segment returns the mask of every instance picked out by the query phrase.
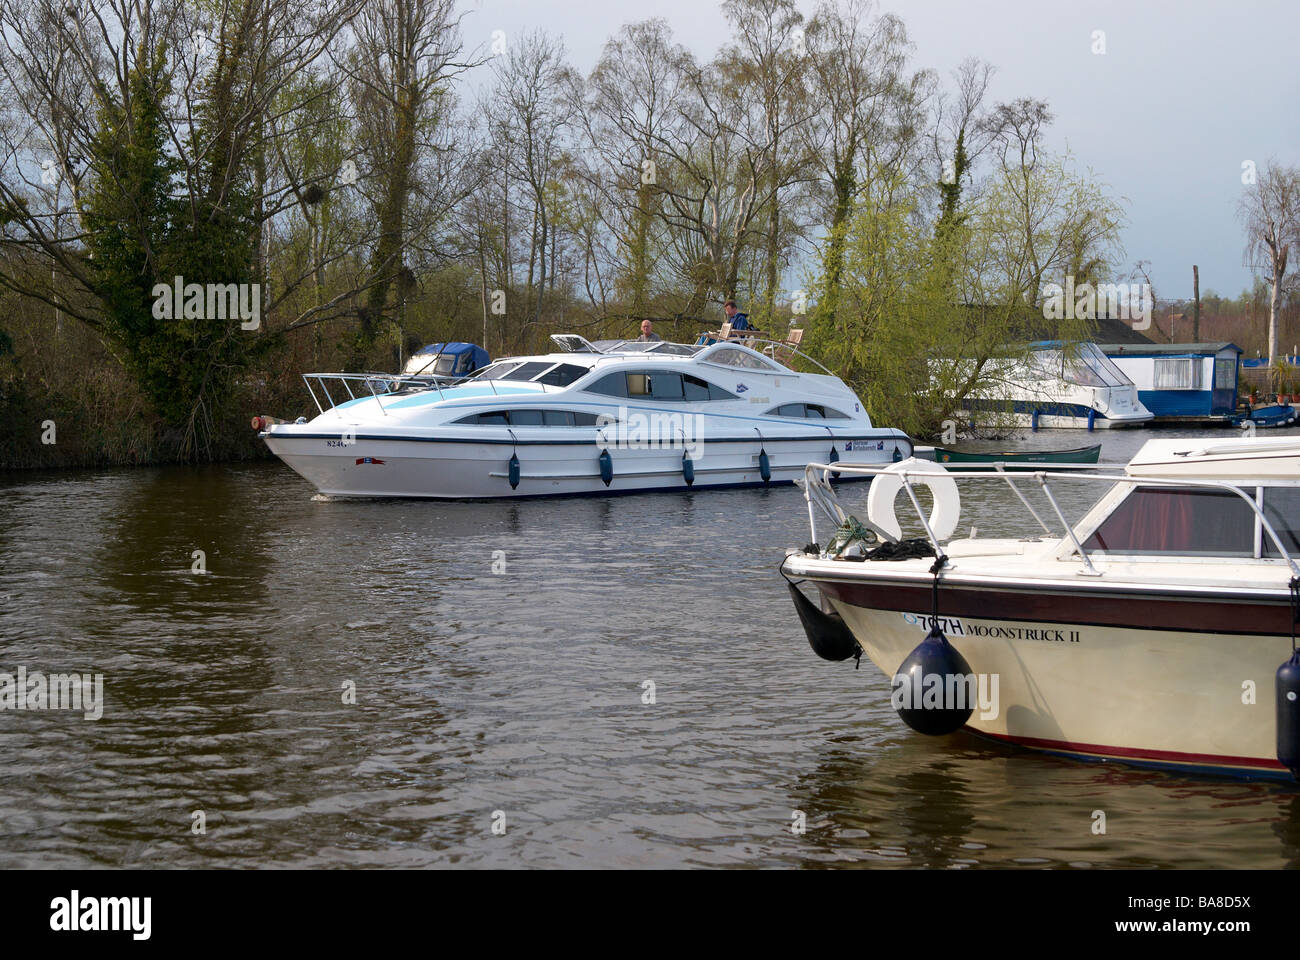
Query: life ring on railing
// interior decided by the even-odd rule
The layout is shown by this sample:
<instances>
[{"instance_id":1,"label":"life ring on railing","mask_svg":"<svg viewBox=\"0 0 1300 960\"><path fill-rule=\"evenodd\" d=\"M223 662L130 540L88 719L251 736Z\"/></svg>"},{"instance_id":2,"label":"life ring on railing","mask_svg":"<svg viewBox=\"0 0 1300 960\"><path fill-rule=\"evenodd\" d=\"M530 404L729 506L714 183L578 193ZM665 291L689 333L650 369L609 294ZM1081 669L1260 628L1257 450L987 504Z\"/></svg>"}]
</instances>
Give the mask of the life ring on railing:
<instances>
[{"instance_id":1,"label":"life ring on railing","mask_svg":"<svg viewBox=\"0 0 1300 960\"><path fill-rule=\"evenodd\" d=\"M902 538L901 529L894 510L895 498L903 488L902 473L909 472L911 484L924 486L930 490L933 497L933 508L928 519L929 527L939 541L947 540L957 528L960 514L960 497L956 483L947 473L944 467L933 461L909 458L898 462L873 477L868 493L867 514L871 522L896 541Z\"/></svg>"}]
</instances>

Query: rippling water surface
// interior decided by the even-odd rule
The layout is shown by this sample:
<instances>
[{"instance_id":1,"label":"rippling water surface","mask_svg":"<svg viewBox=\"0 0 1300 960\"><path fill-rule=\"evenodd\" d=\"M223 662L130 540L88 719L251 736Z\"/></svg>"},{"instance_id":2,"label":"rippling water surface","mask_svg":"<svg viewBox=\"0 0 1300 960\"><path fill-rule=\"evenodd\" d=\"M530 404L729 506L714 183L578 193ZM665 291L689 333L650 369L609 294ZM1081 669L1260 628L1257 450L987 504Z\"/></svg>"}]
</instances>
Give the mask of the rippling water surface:
<instances>
[{"instance_id":1,"label":"rippling water surface","mask_svg":"<svg viewBox=\"0 0 1300 960\"><path fill-rule=\"evenodd\" d=\"M909 731L891 713L888 681L866 661L860 671L812 656L776 569L785 549L808 541L806 510L795 488L506 503L324 501L285 467L264 465L14 475L0 479L0 668L103 673L106 705L99 722L66 713L0 711L0 866L872 866L1275 867L1300 865L1300 793L1282 786L1191 778L1012 751L962 735L932 741ZM1007 491L963 494L981 535L1023 531L1022 510ZM1099 433L1106 461L1125 461L1149 433ZM1057 431L1014 440L1009 446L1065 447L1088 442L1085 432ZM1072 491L1062 500L1073 517L1099 492ZM1107 811L1107 834L1091 833L1095 809ZM192 574L193 551L205 551L207 573ZM806 814L806 834L791 832L794 811ZM866 496L862 485L844 488L850 505ZM206 833L193 833L195 810L206 818Z\"/></svg>"}]
</instances>

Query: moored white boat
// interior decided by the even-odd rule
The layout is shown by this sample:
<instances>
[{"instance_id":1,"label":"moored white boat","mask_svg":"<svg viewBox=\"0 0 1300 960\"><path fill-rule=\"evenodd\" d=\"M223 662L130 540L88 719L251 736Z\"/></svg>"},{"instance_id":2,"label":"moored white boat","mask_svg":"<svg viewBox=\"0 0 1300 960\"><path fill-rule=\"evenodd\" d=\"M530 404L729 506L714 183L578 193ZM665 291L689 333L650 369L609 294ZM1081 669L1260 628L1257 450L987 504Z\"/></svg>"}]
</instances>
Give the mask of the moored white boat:
<instances>
[{"instance_id":1,"label":"moored white boat","mask_svg":"<svg viewBox=\"0 0 1300 960\"><path fill-rule=\"evenodd\" d=\"M1069 346L1053 340L1034 344L1027 360L989 362L994 375L984 378L985 384L967 396L963 416L976 422L987 420L1037 428L1067 428L1106 429L1139 426L1152 422L1153 414L1142 404L1136 385L1093 343L1080 343Z\"/></svg>"},{"instance_id":2,"label":"moored white boat","mask_svg":"<svg viewBox=\"0 0 1300 960\"><path fill-rule=\"evenodd\" d=\"M503 359L448 388L397 378L340 374L305 374L320 415L293 423L255 421L271 451L325 494L376 497L484 498L616 493L789 482L802 475L808 462L842 457L861 463L888 463L910 456L913 445L903 431L873 426L859 398L833 375L798 372L738 341L696 345L615 341L593 344L575 335L553 337L564 352Z\"/></svg>"},{"instance_id":3,"label":"moored white boat","mask_svg":"<svg viewBox=\"0 0 1300 960\"><path fill-rule=\"evenodd\" d=\"M1152 440L1122 470L1004 475L950 471L915 459L886 468L849 469L886 476L873 482L865 524L898 536L892 500L899 487L929 486L935 493L935 510L915 521L925 530L924 543L911 542L912 558L883 562L834 556L824 551L790 551L782 571L814 585L834 613L802 612L816 648L816 630L848 629L871 660L894 680L896 696L908 692L915 664L943 645L926 636L936 625L969 667L958 668L969 691L980 694L964 725L978 734L1026 747L1088 758L1193 769L1237 776L1293 778L1300 761L1300 661L1292 659L1300 540L1300 440ZM956 481L1013 485L1033 527L1012 538L953 538L960 507ZM1101 497L1077 524L1067 524L1054 491L1079 482L1097 485ZM820 481L830 466L810 464L806 486L815 542L817 509L840 521L842 506Z\"/></svg>"}]
</instances>

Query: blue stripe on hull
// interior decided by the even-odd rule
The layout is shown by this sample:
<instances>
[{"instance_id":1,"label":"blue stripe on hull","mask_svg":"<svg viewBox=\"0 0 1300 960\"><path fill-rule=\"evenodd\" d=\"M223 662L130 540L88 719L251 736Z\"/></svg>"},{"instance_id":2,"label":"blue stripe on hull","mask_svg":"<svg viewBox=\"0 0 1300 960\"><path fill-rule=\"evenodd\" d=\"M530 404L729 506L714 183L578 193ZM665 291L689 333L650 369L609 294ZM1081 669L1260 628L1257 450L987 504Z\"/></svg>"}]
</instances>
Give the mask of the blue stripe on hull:
<instances>
[{"instance_id":1,"label":"blue stripe on hull","mask_svg":"<svg viewBox=\"0 0 1300 960\"><path fill-rule=\"evenodd\" d=\"M967 399L964 404L969 410L981 412L1010 413L1029 415L1037 413L1041 416L1073 417L1086 420L1093 408L1087 405L1079 404L1017 400ZM1099 411L1095 411L1095 419L1109 419Z\"/></svg>"},{"instance_id":2,"label":"blue stripe on hull","mask_svg":"<svg viewBox=\"0 0 1300 960\"><path fill-rule=\"evenodd\" d=\"M787 487L794 485L793 480L774 480L766 482L762 481L710 484L698 482L694 485L659 486L618 489L612 487L600 490L550 493L521 493L467 497L449 497L433 495L401 494L360 494L334 493L325 495L340 498L399 500L433 500L466 502L515 501L523 499L558 499L604 497L654 493L679 493L744 489ZM833 484L847 482L870 481L871 477L864 475L840 476ZM614 484L619 481L615 475Z\"/></svg>"}]
</instances>

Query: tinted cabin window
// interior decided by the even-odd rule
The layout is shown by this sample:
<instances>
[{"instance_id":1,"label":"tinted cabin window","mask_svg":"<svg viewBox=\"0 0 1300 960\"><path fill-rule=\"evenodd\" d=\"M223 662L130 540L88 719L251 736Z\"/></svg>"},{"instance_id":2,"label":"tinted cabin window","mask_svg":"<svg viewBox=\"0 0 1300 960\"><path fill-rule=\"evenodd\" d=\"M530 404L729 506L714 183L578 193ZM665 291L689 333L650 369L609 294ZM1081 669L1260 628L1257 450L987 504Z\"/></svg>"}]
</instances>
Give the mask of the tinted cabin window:
<instances>
[{"instance_id":1,"label":"tinted cabin window","mask_svg":"<svg viewBox=\"0 0 1300 960\"><path fill-rule=\"evenodd\" d=\"M522 364L516 368L498 378L504 380L529 380L553 365L551 362L541 361L530 361Z\"/></svg>"},{"instance_id":2,"label":"tinted cabin window","mask_svg":"<svg viewBox=\"0 0 1300 960\"><path fill-rule=\"evenodd\" d=\"M774 416L793 417L811 419L848 419L847 415L833 408L817 404L784 404L768 411L767 415Z\"/></svg>"},{"instance_id":3,"label":"tinted cabin window","mask_svg":"<svg viewBox=\"0 0 1300 960\"><path fill-rule=\"evenodd\" d=\"M1101 550L1117 554L1141 555L1230 556L1250 557L1254 555L1254 513L1250 506L1235 494L1227 491L1183 488L1150 487L1133 490L1083 546L1088 550Z\"/></svg>"},{"instance_id":4,"label":"tinted cabin window","mask_svg":"<svg viewBox=\"0 0 1300 960\"><path fill-rule=\"evenodd\" d=\"M597 415L593 413L545 409L525 408L523 409L502 410L471 414L454 422L460 424L527 426L596 426Z\"/></svg>"},{"instance_id":5,"label":"tinted cabin window","mask_svg":"<svg viewBox=\"0 0 1300 960\"><path fill-rule=\"evenodd\" d=\"M589 392L616 397L628 397L626 375L621 372L608 374L586 388Z\"/></svg>"},{"instance_id":6,"label":"tinted cabin window","mask_svg":"<svg viewBox=\"0 0 1300 960\"><path fill-rule=\"evenodd\" d=\"M710 399L710 385L705 381L691 375L683 375L682 379L684 391L684 399L688 401L706 401Z\"/></svg>"},{"instance_id":7,"label":"tinted cabin window","mask_svg":"<svg viewBox=\"0 0 1300 960\"><path fill-rule=\"evenodd\" d=\"M1264 488L1262 509L1265 516L1277 534L1287 552L1293 559L1300 555L1300 487ZM1262 532L1262 552L1264 557L1277 557L1281 555L1266 532Z\"/></svg>"},{"instance_id":8,"label":"tinted cabin window","mask_svg":"<svg viewBox=\"0 0 1300 960\"><path fill-rule=\"evenodd\" d=\"M485 380L502 378L502 376L520 365L518 362L508 361L504 361L491 364L478 370L472 375L474 379L480 379Z\"/></svg>"},{"instance_id":9,"label":"tinted cabin window","mask_svg":"<svg viewBox=\"0 0 1300 960\"><path fill-rule=\"evenodd\" d=\"M683 400L684 396L682 378L680 374L672 373L654 373L649 375L651 386L651 396L658 400Z\"/></svg>"},{"instance_id":10,"label":"tinted cabin window","mask_svg":"<svg viewBox=\"0 0 1300 960\"><path fill-rule=\"evenodd\" d=\"M588 372L588 368L573 364L561 364L555 368L536 378L536 382L557 386L566 386L576 381Z\"/></svg>"},{"instance_id":11,"label":"tinted cabin window","mask_svg":"<svg viewBox=\"0 0 1300 960\"><path fill-rule=\"evenodd\" d=\"M635 373L620 373L608 374L586 388L590 392L617 397L649 398L659 400L681 400L696 401L737 399L734 394L696 376L665 372Z\"/></svg>"}]
</instances>

